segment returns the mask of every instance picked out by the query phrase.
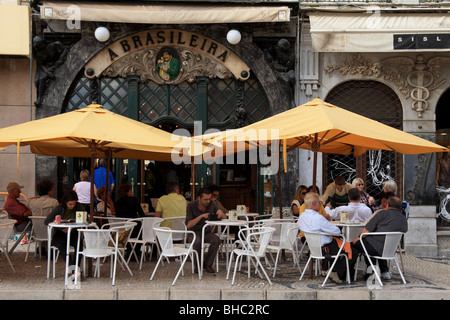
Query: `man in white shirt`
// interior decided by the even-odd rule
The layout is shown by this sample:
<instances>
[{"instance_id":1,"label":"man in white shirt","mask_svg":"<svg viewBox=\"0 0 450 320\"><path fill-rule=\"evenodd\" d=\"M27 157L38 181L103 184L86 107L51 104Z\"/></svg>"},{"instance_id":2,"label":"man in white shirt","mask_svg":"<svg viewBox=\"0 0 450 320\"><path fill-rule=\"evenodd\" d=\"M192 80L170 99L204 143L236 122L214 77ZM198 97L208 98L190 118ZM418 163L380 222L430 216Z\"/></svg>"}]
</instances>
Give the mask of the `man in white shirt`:
<instances>
[{"instance_id":1,"label":"man in white shirt","mask_svg":"<svg viewBox=\"0 0 450 320\"><path fill-rule=\"evenodd\" d=\"M353 188L348 191L349 204L345 206L340 206L334 209L330 209L329 203L325 208L326 213L330 215L331 219L335 220L340 218L341 212L348 212L348 221L351 222L359 222L357 221L363 222L370 218L372 214L372 210L365 204L360 202L360 196L361 198L360 192L357 188Z\"/></svg>"},{"instance_id":2,"label":"man in white shirt","mask_svg":"<svg viewBox=\"0 0 450 320\"><path fill-rule=\"evenodd\" d=\"M305 204L306 210L300 214L298 221L298 226L301 231L308 233L327 233L331 234L330 236L326 235L322 235L321 238L322 252L327 260L331 260L331 255L335 255L339 250L339 246L336 240L333 236L339 236L341 233L340 229L335 225L329 221L323 216L319 214L321 203L319 199L319 195L315 193L309 193L305 195ZM330 274L330 278L337 283L342 283L346 276L346 263L343 257L339 258ZM356 260L357 255L352 254L353 263L349 263L351 267L350 270L351 271ZM349 244L347 247L352 248Z\"/></svg>"}]
</instances>

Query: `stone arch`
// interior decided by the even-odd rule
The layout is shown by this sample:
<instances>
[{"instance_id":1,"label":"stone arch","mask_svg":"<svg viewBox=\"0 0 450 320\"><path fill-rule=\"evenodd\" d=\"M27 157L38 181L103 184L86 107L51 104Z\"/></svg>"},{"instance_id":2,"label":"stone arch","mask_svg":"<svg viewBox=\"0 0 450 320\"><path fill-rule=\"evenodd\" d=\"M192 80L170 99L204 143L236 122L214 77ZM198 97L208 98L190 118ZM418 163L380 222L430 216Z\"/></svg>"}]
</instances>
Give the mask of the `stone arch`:
<instances>
[{"instance_id":1,"label":"stone arch","mask_svg":"<svg viewBox=\"0 0 450 320\"><path fill-rule=\"evenodd\" d=\"M60 113L62 107L66 96L72 84L76 77L89 61L104 48L104 44L100 43L94 39L93 35L92 28L87 28L84 32L81 40L71 47L64 64L57 70L55 74L57 81L52 81L47 90L47 94L43 101L43 107L37 110L36 118L40 118L50 116ZM252 42L250 36L244 34L241 42L232 49L256 76L266 94L272 114L276 114L293 106L292 102L283 94L283 90L274 73L270 68L264 58L263 52ZM112 43L127 35L131 35L139 31L147 29L141 26L141 30L137 30L132 28L124 28L111 39ZM187 26L180 29L200 32L197 26L192 27ZM205 30L201 33L213 39L212 30ZM225 37L216 41L225 47L230 46L224 42Z\"/></svg>"}]
</instances>

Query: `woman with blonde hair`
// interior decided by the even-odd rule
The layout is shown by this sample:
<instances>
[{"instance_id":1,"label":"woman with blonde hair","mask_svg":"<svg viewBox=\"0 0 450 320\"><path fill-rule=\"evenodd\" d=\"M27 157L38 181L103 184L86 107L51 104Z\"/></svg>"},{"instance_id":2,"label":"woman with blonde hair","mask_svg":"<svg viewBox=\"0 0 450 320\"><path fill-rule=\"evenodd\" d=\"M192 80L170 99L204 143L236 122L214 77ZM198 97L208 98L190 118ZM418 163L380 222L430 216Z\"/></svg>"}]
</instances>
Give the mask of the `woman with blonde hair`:
<instances>
[{"instance_id":1,"label":"woman with blonde hair","mask_svg":"<svg viewBox=\"0 0 450 320\"><path fill-rule=\"evenodd\" d=\"M374 198L369 195L364 189L364 180L361 178L355 178L352 182L352 186L360 191L361 197L361 198L360 202L365 204L370 207L372 207L375 203L375 202Z\"/></svg>"},{"instance_id":2,"label":"woman with blonde hair","mask_svg":"<svg viewBox=\"0 0 450 320\"><path fill-rule=\"evenodd\" d=\"M86 169L85 169L80 172L80 181L75 184L73 188L73 189L77 194L78 198L78 202L84 206L87 212L90 212L91 187L90 176L90 172ZM97 192L97 191L94 184L94 196Z\"/></svg>"}]
</instances>

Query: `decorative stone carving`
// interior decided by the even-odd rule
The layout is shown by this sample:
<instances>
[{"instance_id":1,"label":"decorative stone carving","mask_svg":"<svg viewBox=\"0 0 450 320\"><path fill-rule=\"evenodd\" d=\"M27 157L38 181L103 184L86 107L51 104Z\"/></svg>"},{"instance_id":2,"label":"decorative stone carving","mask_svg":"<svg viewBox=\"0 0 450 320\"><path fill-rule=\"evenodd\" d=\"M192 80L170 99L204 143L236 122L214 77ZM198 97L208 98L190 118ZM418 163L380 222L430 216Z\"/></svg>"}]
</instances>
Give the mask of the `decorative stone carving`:
<instances>
[{"instance_id":1,"label":"decorative stone carving","mask_svg":"<svg viewBox=\"0 0 450 320\"><path fill-rule=\"evenodd\" d=\"M35 58L37 65L34 82L37 90L37 99L34 103L37 108L41 107L44 94L45 94L50 81L55 80L55 71L65 60L69 49L58 41L56 42L47 41L42 35L38 35L33 38L33 58Z\"/></svg>"},{"instance_id":2,"label":"decorative stone carving","mask_svg":"<svg viewBox=\"0 0 450 320\"><path fill-rule=\"evenodd\" d=\"M233 76L231 72L223 66L210 58L197 52L182 48L176 48L180 59L180 68L178 74L174 80L163 80L159 75L156 69L157 54L163 47L153 47L155 48L141 50L125 56L121 58L109 66L101 75L111 77L119 76L125 78L129 75L139 75L142 82L150 80L158 84L178 84L184 81L193 82L197 76L206 76L211 79L216 77L222 79L232 78Z\"/></svg>"},{"instance_id":3,"label":"decorative stone carving","mask_svg":"<svg viewBox=\"0 0 450 320\"><path fill-rule=\"evenodd\" d=\"M366 77L381 78L393 83L402 93L406 99L412 98L411 109L416 111L418 118L422 118L423 113L428 109L428 100L430 96L430 92L436 89L443 84L446 80L440 78L442 69L447 66L450 66L450 57L433 57L426 63L422 55L418 55L415 61L411 58L407 57L396 57L383 59L381 62L373 62L369 59L365 59L360 55L356 55L351 60L339 65L328 65L324 70L329 74L335 71L339 72L343 75L352 75L359 74Z\"/></svg>"}]
</instances>

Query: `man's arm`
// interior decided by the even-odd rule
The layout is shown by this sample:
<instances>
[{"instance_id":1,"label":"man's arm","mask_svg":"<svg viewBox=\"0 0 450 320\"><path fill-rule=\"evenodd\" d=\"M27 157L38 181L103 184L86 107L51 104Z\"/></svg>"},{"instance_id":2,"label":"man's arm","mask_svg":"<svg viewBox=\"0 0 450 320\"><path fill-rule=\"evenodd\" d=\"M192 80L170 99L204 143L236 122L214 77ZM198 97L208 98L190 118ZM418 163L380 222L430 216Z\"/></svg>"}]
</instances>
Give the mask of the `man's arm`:
<instances>
[{"instance_id":1,"label":"man's arm","mask_svg":"<svg viewBox=\"0 0 450 320\"><path fill-rule=\"evenodd\" d=\"M360 234L353 240L353 244L357 244L355 243L358 242L360 239L361 234L370 232L364 227Z\"/></svg>"},{"instance_id":2,"label":"man's arm","mask_svg":"<svg viewBox=\"0 0 450 320\"><path fill-rule=\"evenodd\" d=\"M197 217L188 221L187 225L187 229L190 229L196 225L201 221L202 218L207 219L209 215L209 213L205 213L201 215L200 215Z\"/></svg>"}]
</instances>

